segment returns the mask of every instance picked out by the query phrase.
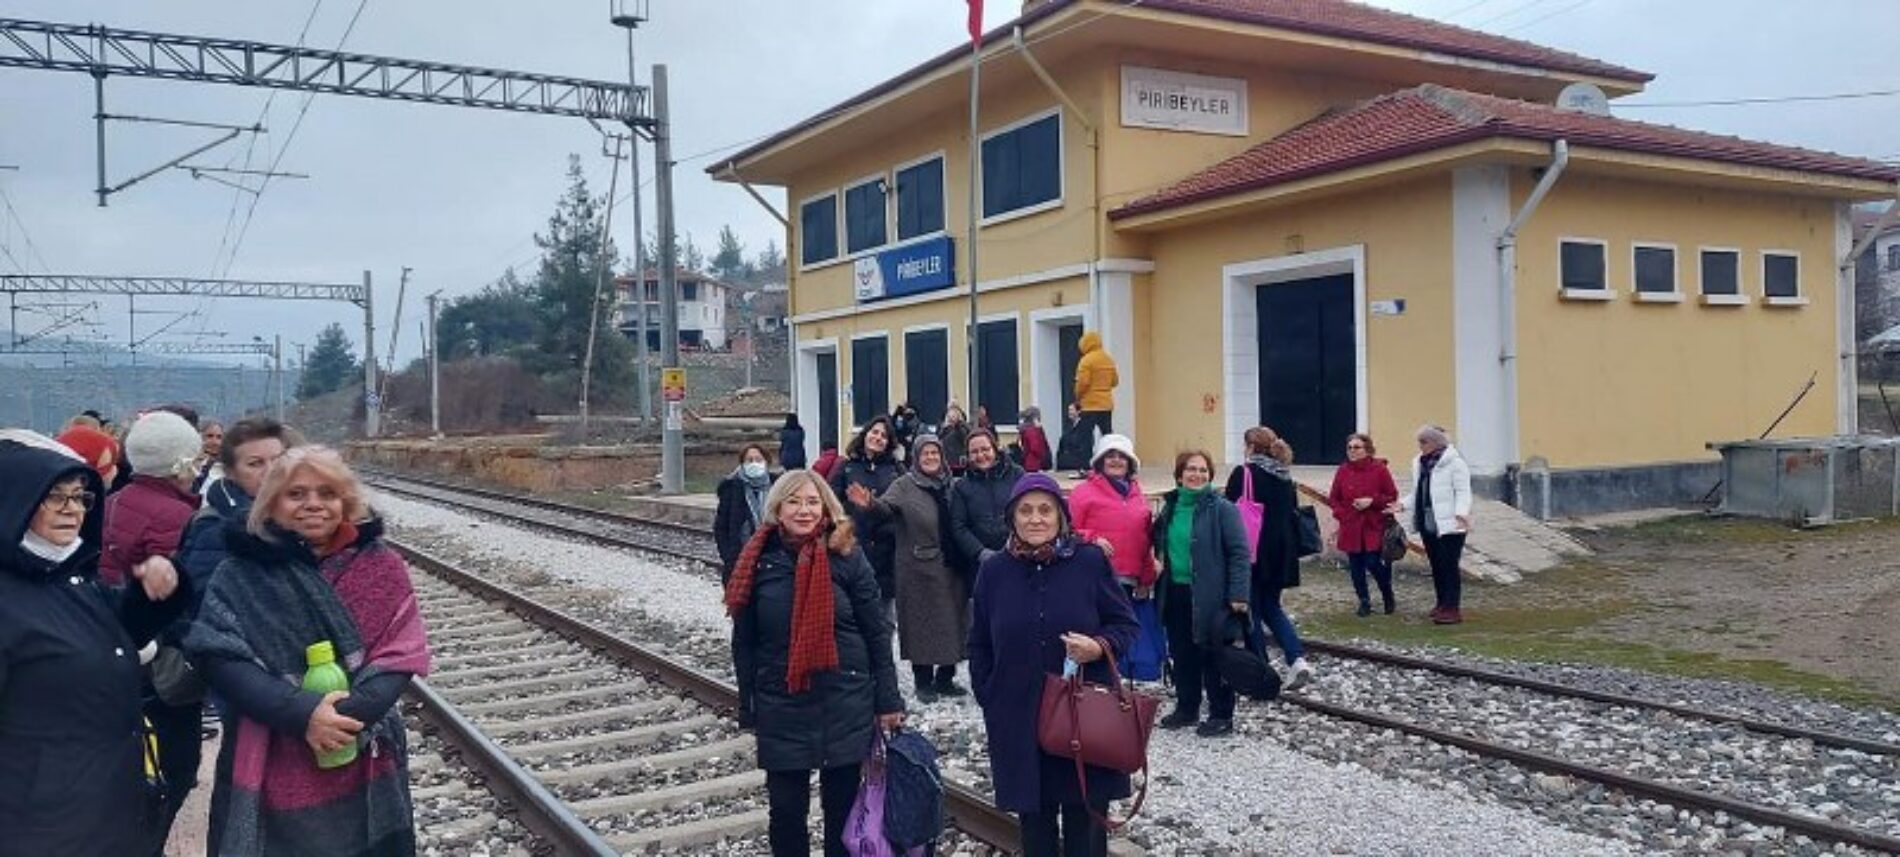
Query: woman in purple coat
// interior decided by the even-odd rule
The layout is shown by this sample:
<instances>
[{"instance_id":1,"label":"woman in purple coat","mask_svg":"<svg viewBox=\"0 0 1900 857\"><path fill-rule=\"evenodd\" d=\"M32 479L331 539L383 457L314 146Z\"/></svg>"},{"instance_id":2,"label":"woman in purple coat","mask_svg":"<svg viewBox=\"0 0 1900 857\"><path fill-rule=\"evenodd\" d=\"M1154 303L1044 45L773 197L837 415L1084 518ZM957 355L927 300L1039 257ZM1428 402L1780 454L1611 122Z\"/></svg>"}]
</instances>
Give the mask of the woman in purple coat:
<instances>
[{"instance_id":1,"label":"woman in purple coat","mask_svg":"<svg viewBox=\"0 0 1900 857\"><path fill-rule=\"evenodd\" d=\"M983 563L975 586L972 628L968 648L973 689L984 714L997 806L1020 814L1024 857L1107 854L1107 832L1093 815L1105 815L1110 801L1130 796L1129 776L1106 769L1088 767L1086 803L1073 761L1041 752L1036 737L1037 714L1045 675L1061 675L1065 656L1085 665L1084 677L1103 684L1110 680L1099 638L1121 659L1139 633L1139 623L1102 550L1075 539L1059 485L1045 473L1031 473L1018 481L1006 509L1011 532L1005 548Z\"/></svg>"}]
</instances>

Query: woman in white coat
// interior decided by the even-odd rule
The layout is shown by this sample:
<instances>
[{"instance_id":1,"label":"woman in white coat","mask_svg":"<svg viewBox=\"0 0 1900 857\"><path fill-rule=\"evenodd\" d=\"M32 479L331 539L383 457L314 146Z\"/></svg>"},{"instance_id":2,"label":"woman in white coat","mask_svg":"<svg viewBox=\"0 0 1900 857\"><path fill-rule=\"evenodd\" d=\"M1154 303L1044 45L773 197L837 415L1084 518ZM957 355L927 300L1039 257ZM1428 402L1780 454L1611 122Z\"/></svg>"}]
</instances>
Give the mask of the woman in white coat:
<instances>
[{"instance_id":1,"label":"woman in white coat","mask_svg":"<svg viewBox=\"0 0 1900 857\"><path fill-rule=\"evenodd\" d=\"M1462 584L1459 563L1470 526L1472 499L1469 467L1441 427L1427 424L1417 431L1419 454L1412 462L1410 490L1390 510L1394 515L1409 514L1412 525L1423 540L1431 568L1437 604L1430 615L1434 624L1457 624L1462 622L1461 605Z\"/></svg>"}]
</instances>

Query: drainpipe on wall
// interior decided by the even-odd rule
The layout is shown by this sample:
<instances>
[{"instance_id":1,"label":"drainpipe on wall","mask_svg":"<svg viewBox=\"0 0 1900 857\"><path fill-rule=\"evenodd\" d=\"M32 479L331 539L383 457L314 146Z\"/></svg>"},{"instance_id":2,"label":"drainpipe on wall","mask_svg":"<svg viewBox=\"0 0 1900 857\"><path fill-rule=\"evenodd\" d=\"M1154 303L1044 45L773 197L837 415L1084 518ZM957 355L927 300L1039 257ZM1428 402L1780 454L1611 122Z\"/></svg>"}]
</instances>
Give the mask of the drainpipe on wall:
<instances>
[{"instance_id":1,"label":"drainpipe on wall","mask_svg":"<svg viewBox=\"0 0 1900 857\"><path fill-rule=\"evenodd\" d=\"M1517 236L1522 226L1536 210L1566 169L1569 161L1568 141L1560 139L1553 144L1553 159L1523 205L1498 239L1499 267L1500 366L1503 373L1505 460L1504 502L1518 506L1517 478L1520 470L1520 420L1518 410L1518 376L1515 296Z\"/></svg>"},{"instance_id":2,"label":"drainpipe on wall","mask_svg":"<svg viewBox=\"0 0 1900 857\"><path fill-rule=\"evenodd\" d=\"M1101 197L1102 175L1099 131L1088 115L1066 92L1033 54L1024 38L1022 28L1018 26L1012 29L1012 39L1014 46L1030 69L1064 106L1068 114L1073 115L1086 132L1086 141L1091 153L1091 171L1092 179L1091 212L1092 254L1087 263L1088 279L1088 309L1086 328L1099 331L1103 326L1099 309L1103 304L1100 264L1103 254L1101 211Z\"/></svg>"}]
</instances>

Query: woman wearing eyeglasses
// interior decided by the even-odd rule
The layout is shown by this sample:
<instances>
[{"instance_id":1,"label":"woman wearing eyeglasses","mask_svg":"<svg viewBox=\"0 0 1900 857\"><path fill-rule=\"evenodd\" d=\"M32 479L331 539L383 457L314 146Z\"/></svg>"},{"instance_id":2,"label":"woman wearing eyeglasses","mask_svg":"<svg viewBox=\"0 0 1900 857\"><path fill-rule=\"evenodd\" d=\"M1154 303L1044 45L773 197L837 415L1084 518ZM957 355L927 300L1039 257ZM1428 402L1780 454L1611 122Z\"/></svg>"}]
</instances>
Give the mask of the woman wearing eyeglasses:
<instances>
[{"instance_id":1,"label":"woman wearing eyeglasses","mask_svg":"<svg viewBox=\"0 0 1900 857\"><path fill-rule=\"evenodd\" d=\"M73 453L42 437L16 432L0 443L0 748L0 855L70 855L112 857L139 853L147 846L161 796L146 774L148 760L142 748L138 649L179 613L186 599L173 597L179 580L168 564L138 566L122 595L111 593L97 581L104 487L97 471Z\"/></svg>"},{"instance_id":2,"label":"woman wearing eyeglasses","mask_svg":"<svg viewBox=\"0 0 1900 857\"><path fill-rule=\"evenodd\" d=\"M1358 600L1357 617L1367 617L1371 612L1367 574L1376 579L1382 598L1383 613L1392 614L1395 608L1391 569L1382 556L1384 530L1389 519L1386 509L1399 499L1395 482L1385 460L1377 457L1374 443L1367 433L1354 433L1347 438L1346 462L1335 472L1328 496L1328 505L1338 525L1337 547L1348 557L1351 580Z\"/></svg>"}]
</instances>

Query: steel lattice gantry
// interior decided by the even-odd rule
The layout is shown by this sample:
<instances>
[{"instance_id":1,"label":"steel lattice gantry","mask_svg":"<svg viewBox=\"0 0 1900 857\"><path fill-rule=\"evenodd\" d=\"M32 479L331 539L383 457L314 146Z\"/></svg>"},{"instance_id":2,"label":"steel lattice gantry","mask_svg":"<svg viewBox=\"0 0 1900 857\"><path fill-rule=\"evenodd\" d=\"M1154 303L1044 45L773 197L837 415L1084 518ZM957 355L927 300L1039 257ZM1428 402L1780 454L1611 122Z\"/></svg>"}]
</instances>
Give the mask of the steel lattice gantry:
<instances>
[{"instance_id":1,"label":"steel lattice gantry","mask_svg":"<svg viewBox=\"0 0 1900 857\"><path fill-rule=\"evenodd\" d=\"M97 77L120 75L262 87L616 121L645 126L653 122L645 109L645 87L575 78L244 41L0 18L0 66L83 72Z\"/></svg>"},{"instance_id":2,"label":"steel lattice gantry","mask_svg":"<svg viewBox=\"0 0 1900 857\"><path fill-rule=\"evenodd\" d=\"M0 347L0 355L110 355L134 352L143 355L273 355L274 345L265 343L216 343L160 342L150 343L125 351L117 351L98 344L69 341L51 345L10 348Z\"/></svg>"},{"instance_id":3,"label":"steel lattice gantry","mask_svg":"<svg viewBox=\"0 0 1900 857\"><path fill-rule=\"evenodd\" d=\"M367 288L364 284L342 284L206 279L179 277L124 277L48 274L22 274L18 275L0 275L0 293L11 294L46 293L152 296L231 297L302 300L346 301L361 306L366 302Z\"/></svg>"}]
</instances>

